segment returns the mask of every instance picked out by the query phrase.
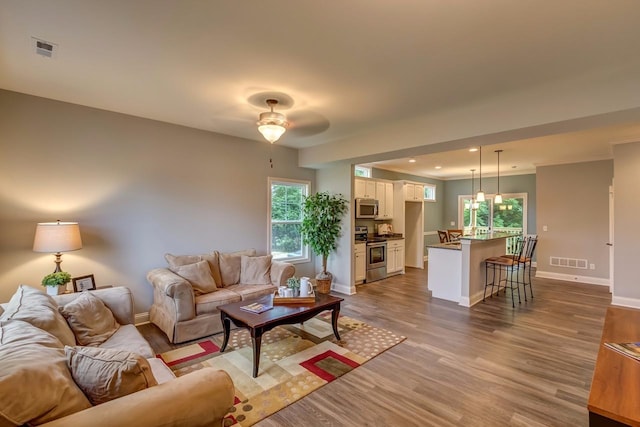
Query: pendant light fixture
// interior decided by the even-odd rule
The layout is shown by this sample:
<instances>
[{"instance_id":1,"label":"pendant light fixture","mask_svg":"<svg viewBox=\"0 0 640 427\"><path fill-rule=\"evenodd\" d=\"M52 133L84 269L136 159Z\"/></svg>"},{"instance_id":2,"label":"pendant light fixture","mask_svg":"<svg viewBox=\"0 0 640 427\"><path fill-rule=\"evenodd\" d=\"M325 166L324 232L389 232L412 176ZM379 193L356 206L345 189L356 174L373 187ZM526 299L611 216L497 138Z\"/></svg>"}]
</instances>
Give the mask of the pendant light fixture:
<instances>
[{"instance_id":1,"label":"pendant light fixture","mask_svg":"<svg viewBox=\"0 0 640 427\"><path fill-rule=\"evenodd\" d=\"M477 203L478 202L484 202L485 200L485 194L482 189L482 177L481 179L482 172L482 153L481 146L479 146L479 158L480 162L479 169L479 190L476 196Z\"/></svg>"},{"instance_id":2,"label":"pendant light fixture","mask_svg":"<svg viewBox=\"0 0 640 427\"><path fill-rule=\"evenodd\" d=\"M288 124L284 115L273 111L274 106L278 104L278 100L274 99L267 99L266 102L270 108L271 112L265 112L260 114L260 119L257 123L259 132L263 135L264 138L272 144L276 142L284 133Z\"/></svg>"},{"instance_id":3,"label":"pendant light fixture","mask_svg":"<svg viewBox=\"0 0 640 427\"><path fill-rule=\"evenodd\" d=\"M495 195L494 202L496 204L501 204L503 203L503 199L501 194L499 185L500 183L500 153L504 151L502 150L495 150L498 156L498 164L497 185L497 194Z\"/></svg>"},{"instance_id":4,"label":"pendant light fixture","mask_svg":"<svg viewBox=\"0 0 640 427\"><path fill-rule=\"evenodd\" d=\"M471 195L470 208L474 210L478 209L479 208L479 204L474 197L474 179L475 169L471 169L472 174L471 187Z\"/></svg>"}]
</instances>

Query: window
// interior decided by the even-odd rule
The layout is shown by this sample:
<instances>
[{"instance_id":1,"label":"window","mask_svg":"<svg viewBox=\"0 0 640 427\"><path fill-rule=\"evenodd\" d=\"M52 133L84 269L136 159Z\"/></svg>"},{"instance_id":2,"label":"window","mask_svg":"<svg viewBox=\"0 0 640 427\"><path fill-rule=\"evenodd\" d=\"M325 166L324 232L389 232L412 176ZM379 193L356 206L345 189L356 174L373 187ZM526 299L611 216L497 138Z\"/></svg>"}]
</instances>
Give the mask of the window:
<instances>
[{"instance_id":1,"label":"window","mask_svg":"<svg viewBox=\"0 0 640 427\"><path fill-rule=\"evenodd\" d=\"M366 177L371 178L371 168L359 165L356 165L354 171L354 176L359 177Z\"/></svg>"},{"instance_id":2,"label":"window","mask_svg":"<svg viewBox=\"0 0 640 427\"><path fill-rule=\"evenodd\" d=\"M424 184L424 200L429 201L436 201L436 185L430 184Z\"/></svg>"},{"instance_id":3,"label":"window","mask_svg":"<svg viewBox=\"0 0 640 427\"><path fill-rule=\"evenodd\" d=\"M281 179L269 178L269 213L270 217L269 229L270 252L274 259L290 262L305 262L310 260L308 246L302 244L302 236L300 231L302 222L302 209L304 197L308 195L310 190L310 182Z\"/></svg>"}]
</instances>

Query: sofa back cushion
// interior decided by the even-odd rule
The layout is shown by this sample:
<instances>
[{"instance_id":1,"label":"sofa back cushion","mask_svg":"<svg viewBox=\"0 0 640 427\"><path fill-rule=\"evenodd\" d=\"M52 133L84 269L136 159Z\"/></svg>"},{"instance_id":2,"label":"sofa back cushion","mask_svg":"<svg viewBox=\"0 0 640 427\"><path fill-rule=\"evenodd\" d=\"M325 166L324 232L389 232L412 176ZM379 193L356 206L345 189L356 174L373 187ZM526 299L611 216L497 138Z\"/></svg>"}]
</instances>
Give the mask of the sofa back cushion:
<instances>
[{"instance_id":1,"label":"sofa back cushion","mask_svg":"<svg viewBox=\"0 0 640 427\"><path fill-rule=\"evenodd\" d=\"M49 333L26 322L18 320L0 321L0 403L0 425L11 425L20 426L27 423L40 424L83 410L92 406L73 380L67 366L63 347L58 338Z\"/></svg>"},{"instance_id":2,"label":"sofa back cushion","mask_svg":"<svg viewBox=\"0 0 640 427\"><path fill-rule=\"evenodd\" d=\"M195 263L177 266L170 269L175 273L185 279L190 283L197 295L213 292L218 289L216 283L212 276L209 264L207 261L203 260Z\"/></svg>"},{"instance_id":3,"label":"sofa back cushion","mask_svg":"<svg viewBox=\"0 0 640 427\"><path fill-rule=\"evenodd\" d=\"M224 286L236 284L240 282L241 264L241 259L243 255L252 257L256 255L255 248L247 250L229 253L219 253L218 257L222 284Z\"/></svg>"},{"instance_id":4,"label":"sofa back cushion","mask_svg":"<svg viewBox=\"0 0 640 427\"><path fill-rule=\"evenodd\" d=\"M152 374L150 365L145 358L140 355L128 351L90 347L74 347L66 346L64 350L67 358L67 364L76 383L92 403L96 405L157 385L157 381Z\"/></svg>"},{"instance_id":5,"label":"sofa back cushion","mask_svg":"<svg viewBox=\"0 0 640 427\"><path fill-rule=\"evenodd\" d=\"M73 301L60 308L60 311L73 331L76 340L80 345L87 346L98 346L111 337L118 329L120 325L116 321L112 313L98 297L94 296L91 292L87 291Z\"/></svg>"},{"instance_id":6,"label":"sofa back cushion","mask_svg":"<svg viewBox=\"0 0 640 427\"><path fill-rule=\"evenodd\" d=\"M63 345L75 345L76 341L73 333L69 326L63 317L58 311L58 305L52 297L41 291L25 285L20 285L17 290L8 303L4 312L0 316L0 320L21 320L50 333L60 340Z\"/></svg>"},{"instance_id":7,"label":"sofa back cushion","mask_svg":"<svg viewBox=\"0 0 640 427\"><path fill-rule=\"evenodd\" d=\"M272 259L272 255L251 257L244 255L241 258L240 284L263 285L267 285L271 284L271 279L270 274Z\"/></svg>"},{"instance_id":8,"label":"sofa back cushion","mask_svg":"<svg viewBox=\"0 0 640 427\"><path fill-rule=\"evenodd\" d=\"M215 282L217 287L221 287L222 283L219 266L218 253L219 252L215 251L213 253L196 255L174 255L169 253L165 254L165 258L169 266L169 269L173 271L177 267L195 263L203 260L208 262L212 277Z\"/></svg>"}]
</instances>

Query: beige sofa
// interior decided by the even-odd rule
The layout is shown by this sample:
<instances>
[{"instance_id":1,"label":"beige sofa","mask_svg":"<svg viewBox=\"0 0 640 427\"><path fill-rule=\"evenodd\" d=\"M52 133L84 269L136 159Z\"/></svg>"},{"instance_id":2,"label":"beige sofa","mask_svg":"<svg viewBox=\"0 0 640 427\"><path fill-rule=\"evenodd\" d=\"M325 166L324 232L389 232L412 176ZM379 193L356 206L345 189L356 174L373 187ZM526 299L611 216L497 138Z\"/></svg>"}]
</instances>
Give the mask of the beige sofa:
<instances>
[{"instance_id":1,"label":"beige sofa","mask_svg":"<svg viewBox=\"0 0 640 427\"><path fill-rule=\"evenodd\" d=\"M39 290L21 285L11 302L0 305L0 414L0 427L26 424L51 426L91 426L98 427L135 425L140 426L221 426L223 417L233 405L234 385L226 372L207 368L176 378L168 367L158 358L134 325L133 299L129 288L117 287L97 290L90 292L104 303L120 326L100 347L137 353L146 358L157 384L107 402L92 406L89 400L74 381L77 372L70 372L65 354L69 349L89 349L85 347L75 347L74 333L56 308L66 305L80 297L80 293L66 294L51 298Z\"/></svg>"},{"instance_id":2,"label":"beige sofa","mask_svg":"<svg viewBox=\"0 0 640 427\"><path fill-rule=\"evenodd\" d=\"M295 267L289 263L272 261L271 256L256 256L255 249L231 253L220 253L216 251L211 253L198 255L165 255L169 268L156 268L147 274L147 279L154 287L154 302L150 309L150 320L164 332L172 343L180 343L218 333L223 330L217 306L248 299L253 299L276 292L278 286L285 285L287 280L295 274Z\"/></svg>"}]
</instances>

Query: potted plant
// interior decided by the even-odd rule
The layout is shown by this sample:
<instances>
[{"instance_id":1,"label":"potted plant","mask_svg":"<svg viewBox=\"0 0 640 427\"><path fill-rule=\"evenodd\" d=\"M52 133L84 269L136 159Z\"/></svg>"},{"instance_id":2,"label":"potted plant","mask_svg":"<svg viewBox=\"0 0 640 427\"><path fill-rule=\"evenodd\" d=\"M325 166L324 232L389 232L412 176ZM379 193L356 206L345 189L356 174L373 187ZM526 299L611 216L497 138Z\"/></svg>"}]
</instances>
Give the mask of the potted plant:
<instances>
[{"instance_id":1,"label":"potted plant","mask_svg":"<svg viewBox=\"0 0 640 427\"><path fill-rule=\"evenodd\" d=\"M319 293L329 293L333 276L326 268L328 255L337 248L337 241L341 234L341 225L342 219L348 208L348 201L340 194L332 195L327 192L321 192L304 198L301 233L305 244L309 244L315 253L322 256L322 270L316 277L317 288Z\"/></svg>"},{"instance_id":2,"label":"potted plant","mask_svg":"<svg viewBox=\"0 0 640 427\"><path fill-rule=\"evenodd\" d=\"M69 273L60 271L49 274L44 277L41 284L46 287L47 294L52 295L56 295L64 293L64 286L71 281L71 277Z\"/></svg>"},{"instance_id":3,"label":"potted plant","mask_svg":"<svg viewBox=\"0 0 640 427\"><path fill-rule=\"evenodd\" d=\"M293 276L293 277L287 279L287 284L288 288L292 289L293 293L294 298L295 297L299 296L300 285L300 281L297 277Z\"/></svg>"}]
</instances>

